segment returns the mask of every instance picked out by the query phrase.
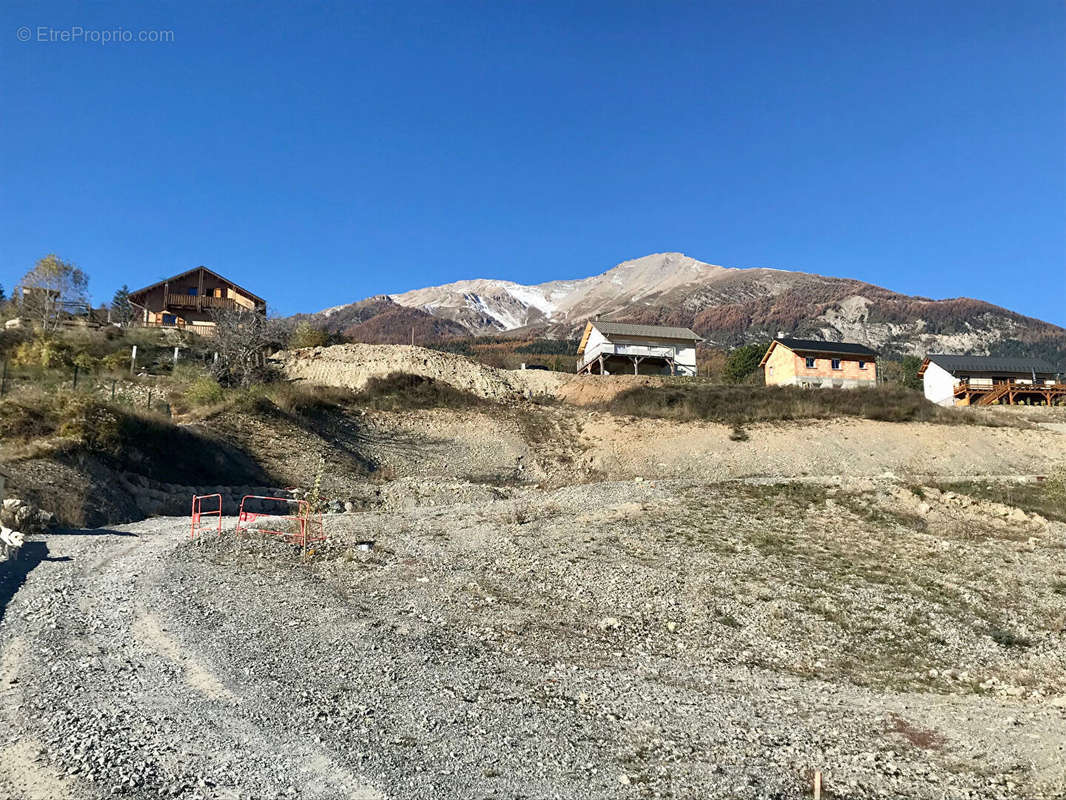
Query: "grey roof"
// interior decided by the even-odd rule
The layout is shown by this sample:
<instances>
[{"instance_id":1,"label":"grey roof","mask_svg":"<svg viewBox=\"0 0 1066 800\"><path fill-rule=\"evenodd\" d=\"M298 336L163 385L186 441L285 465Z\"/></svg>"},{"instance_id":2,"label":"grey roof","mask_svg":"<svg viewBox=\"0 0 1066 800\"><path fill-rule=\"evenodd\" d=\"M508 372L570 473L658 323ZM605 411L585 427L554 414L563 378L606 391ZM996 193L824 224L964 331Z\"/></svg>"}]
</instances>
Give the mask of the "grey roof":
<instances>
[{"instance_id":1,"label":"grey roof","mask_svg":"<svg viewBox=\"0 0 1066 800\"><path fill-rule=\"evenodd\" d=\"M1055 375L1063 370L1042 359L987 356L963 355L929 354L926 358L930 362L953 374L961 372L965 373L986 372L1010 374L1011 373L1031 373Z\"/></svg>"},{"instance_id":2,"label":"grey roof","mask_svg":"<svg viewBox=\"0 0 1066 800\"><path fill-rule=\"evenodd\" d=\"M775 341L795 352L806 352L866 356L878 356L877 352L863 345L854 343L786 338L776 338Z\"/></svg>"},{"instance_id":3,"label":"grey roof","mask_svg":"<svg viewBox=\"0 0 1066 800\"><path fill-rule=\"evenodd\" d=\"M640 336L655 338L685 339L697 341L703 338L688 328L635 324L592 320L591 325L605 335Z\"/></svg>"}]
</instances>

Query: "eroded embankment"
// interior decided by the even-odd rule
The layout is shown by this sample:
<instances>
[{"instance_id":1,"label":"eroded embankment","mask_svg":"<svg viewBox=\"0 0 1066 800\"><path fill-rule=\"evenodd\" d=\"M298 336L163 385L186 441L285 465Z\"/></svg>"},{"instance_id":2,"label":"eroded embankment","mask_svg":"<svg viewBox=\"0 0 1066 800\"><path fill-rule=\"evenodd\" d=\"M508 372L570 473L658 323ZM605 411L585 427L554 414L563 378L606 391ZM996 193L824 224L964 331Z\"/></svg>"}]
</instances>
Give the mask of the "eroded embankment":
<instances>
[{"instance_id":1,"label":"eroded embankment","mask_svg":"<svg viewBox=\"0 0 1066 800\"><path fill-rule=\"evenodd\" d=\"M55 513L66 524L96 526L134 520L153 515L187 513L192 494L222 493L225 512L233 513L242 494L276 494L281 487L309 487L318 479L323 495L343 507L409 506L409 497L440 497L442 486L559 486L605 479L686 478L710 481L763 476L779 478L892 476L911 482L928 477L1020 477L1050 474L1066 463L1066 435L1034 424L1027 428L880 422L851 418L746 425L740 437L731 425L627 417L563 404L545 405L531 402L481 403L471 407L384 411L341 402L289 414L268 403L233 408L201 418L192 426L149 427L150 436L132 436L102 452L84 445L60 445L6 462L11 489Z\"/></svg>"},{"instance_id":2,"label":"eroded embankment","mask_svg":"<svg viewBox=\"0 0 1066 800\"><path fill-rule=\"evenodd\" d=\"M662 385L667 379L654 376L617 375L607 376L576 375L542 370L507 370L490 367L459 355L415 346L348 344L278 352L271 359L287 379L319 385L361 390L374 378L383 379L394 374L416 375L443 382L482 398L495 401L513 401L539 397L552 397L572 405L591 406L608 402L620 392L642 385Z\"/></svg>"}]
</instances>

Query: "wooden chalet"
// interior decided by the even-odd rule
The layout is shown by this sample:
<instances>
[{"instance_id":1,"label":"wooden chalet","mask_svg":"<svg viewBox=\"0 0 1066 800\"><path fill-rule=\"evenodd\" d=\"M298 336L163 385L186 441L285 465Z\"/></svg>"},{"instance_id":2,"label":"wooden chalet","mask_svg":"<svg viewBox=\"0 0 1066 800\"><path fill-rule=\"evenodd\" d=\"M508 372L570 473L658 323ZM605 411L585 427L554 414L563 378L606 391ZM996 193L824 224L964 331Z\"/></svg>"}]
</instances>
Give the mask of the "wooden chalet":
<instances>
[{"instance_id":1,"label":"wooden chalet","mask_svg":"<svg viewBox=\"0 0 1066 800\"><path fill-rule=\"evenodd\" d=\"M917 373L923 380L924 393L928 400L941 405L980 406L1005 404L1048 405L1066 404L1066 383L1063 378L1063 370L1042 359L938 354L928 354Z\"/></svg>"},{"instance_id":2,"label":"wooden chalet","mask_svg":"<svg viewBox=\"0 0 1066 800\"><path fill-rule=\"evenodd\" d=\"M695 345L702 337L687 328L620 323L595 320L587 323L578 349L577 372L589 374L630 374L695 376L697 372Z\"/></svg>"},{"instance_id":3,"label":"wooden chalet","mask_svg":"<svg viewBox=\"0 0 1066 800\"><path fill-rule=\"evenodd\" d=\"M200 266L130 293L129 300L138 312L139 319L135 319L133 325L187 330L197 333L212 334L215 324L211 314L218 310L245 311L266 314L266 301L204 266Z\"/></svg>"}]
</instances>

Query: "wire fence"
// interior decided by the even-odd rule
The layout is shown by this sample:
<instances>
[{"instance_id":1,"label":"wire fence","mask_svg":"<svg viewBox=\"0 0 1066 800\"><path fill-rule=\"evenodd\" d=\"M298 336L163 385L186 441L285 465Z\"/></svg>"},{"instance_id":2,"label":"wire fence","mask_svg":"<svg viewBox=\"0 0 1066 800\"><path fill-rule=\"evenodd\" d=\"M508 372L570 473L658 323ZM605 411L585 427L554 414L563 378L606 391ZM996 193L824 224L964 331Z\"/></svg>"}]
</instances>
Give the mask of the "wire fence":
<instances>
[{"instance_id":1,"label":"wire fence","mask_svg":"<svg viewBox=\"0 0 1066 800\"><path fill-rule=\"evenodd\" d=\"M131 374L126 370L88 369L76 365L48 368L15 364L7 359L0 363L0 398L28 392L54 393L64 391L84 393L105 401L169 414L170 408L165 387L160 384L160 378L171 377L166 373L147 373Z\"/></svg>"}]
</instances>

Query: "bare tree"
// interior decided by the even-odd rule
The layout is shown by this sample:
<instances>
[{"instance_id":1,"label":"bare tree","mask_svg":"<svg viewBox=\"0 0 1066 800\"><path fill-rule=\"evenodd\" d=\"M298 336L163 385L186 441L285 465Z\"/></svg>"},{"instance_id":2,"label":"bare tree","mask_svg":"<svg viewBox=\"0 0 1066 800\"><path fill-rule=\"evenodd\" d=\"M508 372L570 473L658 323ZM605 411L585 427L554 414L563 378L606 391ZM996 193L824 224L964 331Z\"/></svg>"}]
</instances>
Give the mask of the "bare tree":
<instances>
[{"instance_id":1,"label":"bare tree","mask_svg":"<svg viewBox=\"0 0 1066 800\"><path fill-rule=\"evenodd\" d=\"M54 254L49 254L37 262L33 269L22 278L16 289L16 298L21 306L21 314L40 326L44 331L53 331L59 326L63 308L88 307L88 276L74 265L64 261Z\"/></svg>"},{"instance_id":2,"label":"bare tree","mask_svg":"<svg viewBox=\"0 0 1066 800\"><path fill-rule=\"evenodd\" d=\"M248 385L267 378L269 371L266 364L266 351L278 346L281 333L276 321L260 313L244 310L240 311L219 309L212 312L212 318L215 324L215 336L213 342L218 355L212 366L213 373L220 383L228 385Z\"/></svg>"}]
</instances>

